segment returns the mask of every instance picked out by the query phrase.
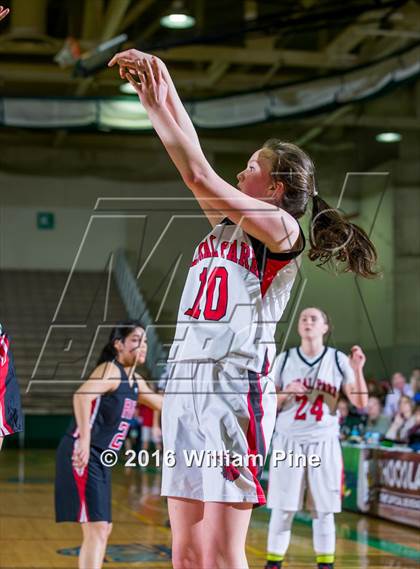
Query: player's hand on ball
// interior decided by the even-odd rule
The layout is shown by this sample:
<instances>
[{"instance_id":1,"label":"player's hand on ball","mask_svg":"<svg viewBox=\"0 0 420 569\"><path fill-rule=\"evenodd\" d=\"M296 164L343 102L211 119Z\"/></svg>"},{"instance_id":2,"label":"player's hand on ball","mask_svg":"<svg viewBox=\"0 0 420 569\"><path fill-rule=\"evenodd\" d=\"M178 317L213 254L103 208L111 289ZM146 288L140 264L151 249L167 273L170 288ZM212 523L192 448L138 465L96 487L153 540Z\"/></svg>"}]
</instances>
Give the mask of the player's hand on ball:
<instances>
[{"instance_id":1,"label":"player's hand on ball","mask_svg":"<svg viewBox=\"0 0 420 569\"><path fill-rule=\"evenodd\" d=\"M2 20L9 14L10 10L7 8L2 7L4 6L0 6L0 21Z\"/></svg>"},{"instance_id":2,"label":"player's hand on ball","mask_svg":"<svg viewBox=\"0 0 420 569\"><path fill-rule=\"evenodd\" d=\"M90 440L86 439L82 439L78 438L75 443L74 450L72 458L73 467L77 469L82 469L86 467L88 463L89 459L90 451Z\"/></svg>"},{"instance_id":3,"label":"player's hand on ball","mask_svg":"<svg viewBox=\"0 0 420 569\"><path fill-rule=\"evenodd\" d=\"M366 357L360 346L355 345L351 348L350 359L350 364L354 370L362 370L366 361Z\"/></svg>"},{"instance_id":4,"label":"player's hand on ball","mask_svg":"<svg viewBox=\"0 0 420 569\"><path fill-rule=\"evenodd\" d=\"M308 390L301 381L294 381L287 385L283 391L285 393L296 395L305 394Z\"/></svg>"}]
</instances>

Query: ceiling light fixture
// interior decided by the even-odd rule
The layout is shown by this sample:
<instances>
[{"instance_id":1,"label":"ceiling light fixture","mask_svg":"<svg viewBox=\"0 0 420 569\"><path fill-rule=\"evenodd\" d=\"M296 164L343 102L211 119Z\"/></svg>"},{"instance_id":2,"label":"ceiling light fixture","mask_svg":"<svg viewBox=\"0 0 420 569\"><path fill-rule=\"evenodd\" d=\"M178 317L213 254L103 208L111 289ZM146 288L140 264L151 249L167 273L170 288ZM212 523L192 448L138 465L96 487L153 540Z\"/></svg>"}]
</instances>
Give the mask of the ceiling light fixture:
<instances>
[{"instance_id":1,"label":"ceiling light fixture","mask_svg":"<svg viewBox=\"0 0 420 569\"><path fill-rule=\"evenodd\" d=\"M99 129L105 129L142 130L150 130L152 126L145 109L138 101L130 100L119 100L117 99L104 101L100 103L100 114Z\"/></svg>"},{"instance_id":2,"label":"ceiling light fixture","mask_svg":"<svg viewBox=\"0 0 420 569\"><path fill-rule=\"evenodd\" d=\"M190 28L194 26L196 22L195 18L191 15L190 11L186 8L183 1L179 0L175 0L172 4L170 8L160 20L161 26L166 28L173 29L186 29Z\"/></svg>"},{"instance_id":3,"label":"ceiling light fixture","mask_svg":"<svg viewBox=\"0 0 420 569\"><path fill-rule=\"evenodd\" d=\"M401 141L402 137L400 133L396 132L383 132L376 135L376 141L384 143L390 143L397 142Z\"/></svg>"}]
</instances>

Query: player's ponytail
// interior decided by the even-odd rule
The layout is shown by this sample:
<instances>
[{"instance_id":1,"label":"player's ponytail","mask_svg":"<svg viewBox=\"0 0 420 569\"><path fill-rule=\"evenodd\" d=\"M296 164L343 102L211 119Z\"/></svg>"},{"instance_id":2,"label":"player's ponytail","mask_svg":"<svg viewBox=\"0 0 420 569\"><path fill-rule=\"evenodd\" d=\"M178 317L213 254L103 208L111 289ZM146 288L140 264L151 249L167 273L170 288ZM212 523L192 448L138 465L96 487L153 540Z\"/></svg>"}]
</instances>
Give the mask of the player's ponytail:
<instances>
[{"instance_id":1,"label":"player's ponytail","mask_svg":"<svg viewBox=\"0 0 420 569\"><path fill-rule=\"evenodd\" d=\"M329 265L337 266L341 265L343 272L350 272L366 278L375 278L378 274L375 268L377 258L377 252L365 231L357 225L348 221L339 210L331 207L316 193L313 197L312 215L309 239L311 247L308 254L310 261L318 261L318 266Z\"/></svg>"},{"instance_id":2,"label":"player's ponytail","mask_svg":"<svg viewBox=\"0 0 420 569\"><path fill-rule=\"evenodd\" d=\"M310 243L309 260L318 262L318 266L327 265L340 268L345 272L352 272L359 276L367 278L374 278L378 274L375 270L377 255L376 249L363 229L347 220L339 210L331 208L319 195L316 186L314 164L308 155L296 145L276 139L270 139L262 146L274 165L271 174L274 181L281 181L285 187L280 201L277 205L297 219L303 216L312 201L312 216L310 228Z\"/></svg>"},{"instance_id":3,"label":"player's ponytail","mask_svg":"<svg viewBox=\"0 0 420 569\"><path fill-rule=\"evenodd\" d=\"M135 328L144 328L139 320L128 320L120 323L112 329L107 343L103 348L96 364L99 365L102 363L111 361L115 360L118 354L115 347L115 343L118 339L124 341L127 336L132 333Z\"/></svg>"}]
</instances>

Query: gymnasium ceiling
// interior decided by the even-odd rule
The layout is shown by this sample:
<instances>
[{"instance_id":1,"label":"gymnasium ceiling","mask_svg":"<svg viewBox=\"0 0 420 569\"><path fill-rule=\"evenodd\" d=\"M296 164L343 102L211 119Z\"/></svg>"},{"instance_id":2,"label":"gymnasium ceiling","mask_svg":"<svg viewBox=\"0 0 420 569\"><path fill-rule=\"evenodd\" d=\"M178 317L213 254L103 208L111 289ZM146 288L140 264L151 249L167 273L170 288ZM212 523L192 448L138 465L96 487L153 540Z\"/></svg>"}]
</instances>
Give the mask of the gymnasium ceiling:
<instances>
[{"instance_id":1,"label":"gymnasium ceiling","mask_svg":"<svg viewBox=\"0 0 420 569\"><path fill-rule=\"evenodd\" d=\"M193 29L180 31L168 30L160 27L160 18L171 6L170 0L2 0L13 11L0 25L0 96L119 96L121 82L116 72L95 59L92 67L90 55L100 44L123 33L128 35L123 47L136 46L160 55L166 62L183 97L191 100L248 91L303 79L317 78L383 58L420 42L420 2L413 0L290 0L193 0L185 2L198 21ZM372 167L383 159L395 157L396 146L372 144L375 133L381 130L397 130L416 137L420 129L420 89L417 82L412 82L378 99L341 108L338 112L315 116L297 121L286 121L220 132L205 131L208 148L215 150L220 140L220 152L248 152L256 142L279 131L286 138L297 140L319 154L330 150L356 153L360 160L357 167ZM40 145L65 146L76 140L79 147L116 146L121 143L121 134L107 135L105 143L103 133L37 133L16 129L0 129L1 148L7 138L9 147L30 145L37 139ZM73 49L80 51L82 62L61 67L54 59L71 36ZM144 146L152 134L143 134L132 138L130 144ZM7 153L0 158L0 167L7 168Z\"/></svg>"}]
</instances>

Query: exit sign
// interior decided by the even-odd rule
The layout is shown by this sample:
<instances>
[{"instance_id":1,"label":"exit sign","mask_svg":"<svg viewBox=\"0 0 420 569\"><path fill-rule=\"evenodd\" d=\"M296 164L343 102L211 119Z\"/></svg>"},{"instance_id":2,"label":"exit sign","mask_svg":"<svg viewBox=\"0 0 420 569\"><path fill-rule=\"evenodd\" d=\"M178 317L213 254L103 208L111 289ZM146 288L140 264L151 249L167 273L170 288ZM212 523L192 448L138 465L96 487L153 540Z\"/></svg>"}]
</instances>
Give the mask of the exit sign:
<instances>
[{"instance_id":1,"label":"exit sign","mask_svg":"<svg viewBox=\"0 0 420 569\"><path fill-rule=\"evenodd\" d=\"M38 212L37 215L37 228L41 230L50 230L54 229L55 225L55 217L53 213L49 212Z\"/></svg>"}]
</instances>

